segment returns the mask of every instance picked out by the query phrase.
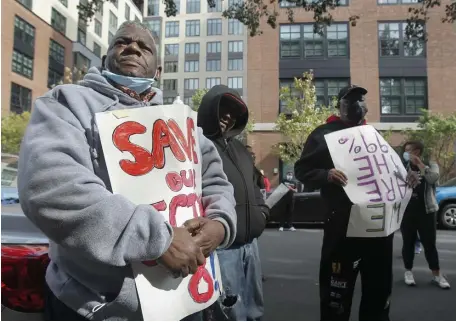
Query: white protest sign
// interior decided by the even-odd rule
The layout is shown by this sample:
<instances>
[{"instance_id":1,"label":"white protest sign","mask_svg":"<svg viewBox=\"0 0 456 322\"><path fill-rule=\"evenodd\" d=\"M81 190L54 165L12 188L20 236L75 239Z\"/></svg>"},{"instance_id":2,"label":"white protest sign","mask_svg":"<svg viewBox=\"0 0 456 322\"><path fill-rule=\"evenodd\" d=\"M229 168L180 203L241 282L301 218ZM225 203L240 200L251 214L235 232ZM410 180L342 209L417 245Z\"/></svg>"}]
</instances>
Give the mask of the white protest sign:
<instances>
[{"instance_id":1,"label":"white protest sign","mask_svg":"<svg viewBox=\"0 0 456 322\"><path fill-rule=\"evenodd\" d=\"M272 193L266 200L266 202L265 202L268 207L271 208L279 202L290 190L285 184L281 183Z\"/></svg>"},{"instance_id":2,"label":"white protest sign","mask_svg":"<svg viewBox=\"0 0 456 322\"><path fill-rule=\"evenodd\" d=\"M412 191L403 180L408 175L399 156L377 131L373 126L364 125L326 134L325 137L335 168L345 173L349 181L344 189L353 204L347 231L347 237L378 237L387 236L399 229L405 209L411 197Z\"/></svg>"},{"instance_id":3,"label":"white protest sign","mask_svg":"<svg viewBox=\"0 0 456 322\"><path fill-rule=\"evenodd\" d=\"M156 106L97 113L96 118L113 193L122 195L136 204L150 205L156 208L172 226L181 226L186 220L205 215L202 204L201 169L202 157L200 151L196 123L196 113L185 105ZM215 252L196 273L185 278L173 278L167 270L153 261L132 264L136 285L144 320L179 320L193 313L201 311L214 303L219 296L222 288L219 263Z\"/></svg>"}]
</instances>

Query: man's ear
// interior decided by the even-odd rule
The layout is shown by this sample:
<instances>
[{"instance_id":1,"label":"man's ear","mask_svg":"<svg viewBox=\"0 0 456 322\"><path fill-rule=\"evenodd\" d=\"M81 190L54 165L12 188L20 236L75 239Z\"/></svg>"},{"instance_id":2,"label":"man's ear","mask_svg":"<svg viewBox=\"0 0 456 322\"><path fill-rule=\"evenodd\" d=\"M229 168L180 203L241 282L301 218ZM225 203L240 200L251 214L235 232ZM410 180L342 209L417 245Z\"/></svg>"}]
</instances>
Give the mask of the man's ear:
<instances>
[{"instance_id":1,"label":"man's ear","mask_svg":"<svg viewBox=\"0 0 456 322\"><path fill-rule=\"evenodd\" d=\"M102 69L106 69L105 63L106 59L106 57L108 56L104 55L102 57L102 67L101 65Z\"/></svg>"}]
</instances>

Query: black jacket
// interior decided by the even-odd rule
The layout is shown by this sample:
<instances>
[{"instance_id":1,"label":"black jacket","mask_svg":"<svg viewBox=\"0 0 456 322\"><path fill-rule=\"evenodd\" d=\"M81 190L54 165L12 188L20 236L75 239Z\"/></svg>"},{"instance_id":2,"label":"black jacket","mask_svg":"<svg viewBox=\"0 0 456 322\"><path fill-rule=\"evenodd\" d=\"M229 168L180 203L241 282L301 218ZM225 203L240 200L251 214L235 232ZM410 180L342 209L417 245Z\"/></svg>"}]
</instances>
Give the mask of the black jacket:
<instances>
[{"instance_id":1,"label":"black jacket","mask_svg":"<svg viewBox=\"0 0 456 322\"><path fill-rule=\"evenodd\" d=\"M335 168L327 146L324 136L329 133L345 129L349 127L337 118L329 118L329 122L316 128L309 136L305 144L300 158L295 164L295 177L304 184L304 188L306 192L312 191L320 189L321 196L325 201L331 211L334 211L347 213L347 222L352 203L341 186L334 184L328 182L328 173L330 169Z\"/></svg>"},{"instance_id":2,"label":"black jacket","mask_svg":"<svg viewBox=\"0 0 456 322\"><path fill-rule=\"evenodd\" d=\"M235 244L245 244L260 236L265 228L266 222L269 215L269 209L265 204L262 194L258 185L258 173L254 165L252 157L246 147L238 140L233 138L237 135L241 133L247 124L248 118L248 112L247 107L237 92L223 85L217 85L210 89L208 93L204 96L198 111L197 125L203 129L204 136L213 141L222 159L224 171L229 181L233 186L236 203L237 223L237 234ZM237 104L242 104L244 112L242 116L237 119L234 127L222 136L219 121L219 104L222 97L230 99Z\"/></svg>"}]
</instances>

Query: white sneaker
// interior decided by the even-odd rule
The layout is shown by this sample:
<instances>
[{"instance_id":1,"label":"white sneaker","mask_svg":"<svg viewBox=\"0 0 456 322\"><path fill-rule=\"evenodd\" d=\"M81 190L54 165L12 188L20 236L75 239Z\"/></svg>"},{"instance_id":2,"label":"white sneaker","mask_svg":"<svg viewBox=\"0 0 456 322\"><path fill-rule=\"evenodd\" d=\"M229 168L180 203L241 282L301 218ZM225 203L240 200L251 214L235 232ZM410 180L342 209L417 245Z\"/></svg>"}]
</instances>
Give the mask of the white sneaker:
<instances>
[{"instance_id":1,"label":"white sneaker","mask_svg":"<svg viewBox=\"0 0 456 322\"><path fill-rule=\"evenodd\" d=\"M415 286L416 284L412 271L406 271L404 275L404 280L406 285L411 286Z\"/></svg>"},{"instance_id":2,"label":"white sneaker","mask_svg":"<svg viewBox=\"0 0 456 322\"><path fill-rule=\"evenodd\" d=\"M434 276L432 282L438 286L443 289L450 289L450 285L449 283L444 276L440 274L439 276Z\"/></svg>"},{"instance_id":3,"label":"white sneaker","mask_svg":"<svg viewBox=\"0 0 456 322\"><path fill-rule=\"evenodd\" d=\"M293 231L291 232L296 231L296 228L292 226L289 228L289 231Z\"/></svg>"},{"instance_id":4,"label":"white sneaker","mask_svg":"<svg viewBox=\"0 0 456 322\"><path fill-rule=\"evenodd\" d=\"M285 230L283 229L285 228L281 227L280 226L279 231L283 232Z\"/></svg>"}]
</instances>

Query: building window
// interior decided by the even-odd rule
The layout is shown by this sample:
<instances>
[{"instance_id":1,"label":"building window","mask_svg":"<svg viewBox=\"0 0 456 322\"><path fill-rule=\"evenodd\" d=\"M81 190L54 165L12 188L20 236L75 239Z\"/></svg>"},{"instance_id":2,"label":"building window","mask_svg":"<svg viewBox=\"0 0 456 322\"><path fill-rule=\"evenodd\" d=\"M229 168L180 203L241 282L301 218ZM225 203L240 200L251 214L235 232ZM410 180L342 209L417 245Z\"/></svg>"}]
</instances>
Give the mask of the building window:
<instances>
[{"instance_id":1,"label":"building window","mask_svg":"<svg viewBox=\"0 0 456 322\"><path fill-rule=\"evenodd\" d=\"M206 78L206 88L209 89L213 87L213 86L220 85L221 83L221 78L219 77L212 77L210 78Z\"/></svg>"},{"instance_id":2,"label":"building window","mask_svg":"<svg viewBox=\"0 0 456 322\"><path fill-rule=\"evenodd\" d=\"M125 18L128 22L130 19L130 8L127 3L126 5L125 3Z\"/></svg>"},{"instance_id":3,"label":"building window","mask_svg":"<svg viewBox=\"0 0 456 322\"><path fill-rule=\"evenodd\" d=\"M179 21L169 21L165 23L165 37L169 38L174 37L179 37Z\"/></svg>"},{"instance_id":4,"label":"building window","mask_svg":"<svg viewBox=\"0 0 456 322\"><path fill-rule=\"evenodd\" d=\"M221 60L219 59L210 59L206 61L206 71L221 71Z\"/></svg>"},{"instance_id":5,"label":"building window","mask_svg":"<svg viewBox=\"0 0 456 322\"><path fill-rule=\"evenodd\" d=\"M228 62L228 70L233 71L242 71L243 69L243 59L241 58L239 59L229 59Z\"/></svg>"},{"instance_id":6,"label":"building window","mask_svg":"<svg viewBox=\"0 0 456 322\"><path fill-rule=\"evenodd\" d=\"M170 97L165 97L163 100L164 104L173 104L174 100L174 98Z\"/></svg>"},{"instance_id":7,"label":"building window","mask_svg":"<svg viewBox=\"0 0 456 322\"><path fill-rule=\"evenodd\" d=\"M189 79L184 79L184 89L187 90L195 90L199 89L199 79L197 78L193 78Z\"/></svg>"},{"instance_id":8,"label":"building window","mask_svg":"<svg viewBox=\"0 0 456 322\"><path fill-rule=\"evenodd\" d=\"M154 16L159 15L159 0L148 0L148 6L147 15L150 16Z\"/></svg>"},{"instance_id":9,"label":"building window","mask_svg":"<svg viewBox=\"0 0 456 322\"><path fill-rule=\"evenodd\" d=\"M285 8L296 7L298 3L300 7L301 6L300 3L302 2L290 1L291 2L287 1L284 0L280 2L280 6L281 8ZM339 0L339 6L348 6L349 2L349 0ZM320 0L318 0L311 0L307 2L316 2Z\"/></svg>"},{"instance_id":10,"label":"building window","mask_svg":"<svg viewBox=\"0 0 456 322\"><path fill-rule=\"evenodd\" d=\"M185 61L184 66L184 71L187 72L198 72L199 70L199 61L195 60L191 60L193 61Z\"/></svg>"},{"instance_id":11,"label":"building window","mask_svg":"<svg viewBox=\"0 0 456 322\"><path fill-rule=\"evenodd\" d=\"M141 22L141 19L137 16L135 14L135 17L134 21L137 22Z\"/></svg>"},{"instance_id":12,"label":"building window","mask_svg":"<svg viewBox=\"0 0 456 322\"><path fill-rule=\"evenodd\" d=\"M33 78L33 58L25 55L19 52L20 51L13 50L12 69L12 71L28 78L31 79Z\"/></svg>"},{"instance_id":13,"label":"building window","mask_svg":"<svg viewBox=\"0 0 456 322\"><path fill-rule=\"evenodd\" d=\"M148 27L152 34L156 39L158 39L160 38L161 30L161 21L159 20L147 20L149 21L145 21L145 23Z\"/></svg>"},{"instance_id":14,"label":"building window","mask_svg":"<svg viewBox=\"0 0 456 322\"><path fill-rule=\"evenodd\" d=\"M173 91L177 91L177 80L175 79L168 79L163 81L164 90Z\"/></svg>"},{"instance_id":15,"label":"building window","mask_svg":"<svg viewBox=\"0 0 456 322\"><path fill-rule=\"evenodd\" d=\"M237 6L237 5L242 3L242 0L228 0L228 5L229 7L236 6Z\"/></svg>"},{"instance_id":16,"label":"building window","mask_svg":"<svg viewBox=\"0 0 456 322\"><path fill-rule=\"evenodd\" d=\"M184 101L183 101L185 105L190 106L188 107L192 107L193 103L192 101L192 97L184 97Z\"/></svg>"},{"instance_id":17,"label":"building window","mask_svg":"<svg viewBox=\"0 0 456 322\"><path fill-rule=\"evenodd\" d=\"M27 8L31 10L32 10L32 0L16 0L20 3Z\"/></svg>"},{"instance_id":18,"label":"building window","mask_svg":"<svg viewBox=\"0 0 456 322\"><path fill-rule=\"evenodd\" d=\"M108 44L111 45L111 41L112 42L114 38L114 34L111 32L109 32L108 35Z\"/></svg>"},{"instance_id":19,"label":"building window","mask_svg":"<svg viewBox=\"0 0 456 322\"><path fill-rule=\"evenodd\" d=\"M414 57L424 56L425 50L425 43L423 39L407 36L405 31L407 26L407 22L392 22L390 23L379 23L378 28L379 45L380 51L380 56L385 57L397 56Z\"/></svg>"},{"instance_id":20,"label":"building window","mask_svg":"<svg viewBox=\"0 0 456 322\"><path fill-rule=\"evenodd\" d=\"M207 22L207 36L218 35L222 35L222 19L208 19Z\"/></svg>"},{"instance_id":21,"label":"building window","mask_svg":"<svg viewBox=\"0 0 456 322\"><path fill-rule=\"evenodd\" d=\"M167 73L174 73L178 72L178 62L176 61L172 61L170 62L165 62L164 68L164 72Z\"/></svg>"},{"instance_id":22,"label":"building window","mask_svg":"<svg viewBox=\"0 0 456 322\"><path fill-rule=\"evenodd\" d=\"M215 5L214 7L210 7L208 3L208 6L207 11L210 12L222 12L222 0L215 0L214 3L215 1Z\"/></svg>"},{"instance_id":23,"label":"building window","mask_svg":"<svg viewBox=\"0 0 456 322\"><path fill-rule=\"evenodd\" d=\"M296 24L292 25L284 25L280 26L280 52L281 58L314 58L348 57L348 25L345 23L335 23L324 28L323 35L314 33L313 24L308 24L300 25Z\"/></svg>"},{"instance_id":24,"label":"building window","mask_svg":"<svg viewBox=\"0 0 456 322\"><path fill-rule=\"evenodd\" d=\"M56 10L57 9L52 8L51 17L51 26L56 30L64 34L66 33L66 18Z\"/></svg>"},{"instance_id":25,"label":"building window","mask_svg":"<svg viewBox=\"0 0 456 322\"><path fill-rule=\"evenodd\" d=\"M32 103L32 92L30 89L21 86L15 83L11 83L11 94L10 111L15 113L20 114L26 111L30 111Z\"/></svg>"},{"instance_id":26,"label":"building window","mask_svg":"<svg viewBox=\"0 0 456 322\"><path fill-rule=\"evenodd\" d=\"M101 46L94 42L93 47L93 51L96 56L101 58Z\"/></svg>"},{"instance_id":27,"label":"building window","mask_svg":"<svg viewBox=\"0 0 456 322\"><path fill-rule=\"evenodd\" d=\"M68 1L66 0L59 0L60 3L66 7L68 7Z\"/></svg>"},{"instance_id":28,"label":"building window","mask_svg":"<svg viewBox=\"0 0 456 322\"><path fill-rule=\"evenodd\" d=\"M416 115L421 113L419 109L427 109L427 81L423 78L380 78L380 94L381 114L386 115Z\"/></svg>"},{"instance_id":29,"label":"building window","mask_svg":"<svg viewBox=\"0 0 456 322\"><path fill-rule=\"evenodd\" d=\"M79 28L78 27L77 40L77 41L85 46L86 46L86 32L83 30Z\"/></svg>"},{"instance_id":30,"label":"building window","mask_svg":"<svg viewBox=\"0 0 456 322\"><path fill-rule=\"evenodd\" d=\"M48 88L52 88L54 86L58 85L63 79L63 73L52 69L49 69L48 72L48 85L47 83Z\"/></svg>"},{"instance_id":31,"label":"building window","mask_svg":"<svg viewBox=\"0 0 456 322\"><path fill-rule=\"evenodd\" d=\"M229 19L228 24L228 34L231 35L242 35L243 33L243 25L236 19Z\"/></svg>"},{"instance_id":32,"label":"building window","mask_svg":"<svg viewBox=\"0 0 456 322\"><path fill-rule=\"evenodd\" d=\"M198 43L186 43L185 46L185 54L199 54L200 52L200 44Z\"/></svg>"},{"instance_id":33,"label":"building window","mask_svg":"<svg viewBox=\"0 0 456 322\"><path fill-rule=\"evenodd\" d=\"M113 4L117 9L118 7L118 0L110 0L111 4L112 2Z\"/></svg>"},{"instance_id":34,"label":"building window","mask_svg":"<svg viewBox=\"0 0 456 322\"><path fill-rule=\"evenodd\" d=\"M228 77L228 87L234 89L242 89L243 87L243 78L241 77Z\"/></svg>"},{"instance_id":35,"label":"building window","mask_svg":"<svg viewBox=\"0 0 456 322\"><path fill-rule=\"evenodd\" d=\"M187 0L186 5L186 12L187 14L196 13L200 13L200 0Z\"/></svg>"},{"instance_id":36,"label":"building window","mask_svg":"<svg viewBox=\"0 0 456 322\"><path fill-rule=\"evenodd\" d=\"M51 39L50 42L49 54L51 58L52 58L57 62L63 65L64 65L65 57L65 48L61 45L55 41Z\"/></svg>"},{"instance_id":37,"label":"building window","mask_svg":"<svg viewBox=\"0 0 456 322\"><path fill-rule=\"evenodd\" d=\"M194 36L200 36L200 20L187 20L186 23L186 35L187 37Z\"/></svg>"},{"instance_id":38,"label":"building window","mask_svg":"<svg viewBox=\"0 0 456 322\"><path fill-rule=\"evenodd\" d=\"M169 56L167 55L174 56L178 56L179 54L179 44L165 44L165 56Z\"/></svg>"},{"instance_id":39,"label":"building window","mask_svg":"<svg viewBox=\"0 0 456 322\"><path fill-rule=\"evenodd\" d=\"M217 53L221 53L221 42L219 41L215 41L217 42L208 42L207 45L207 53L211 53L213 54Z\"/></svg>"},{"instance_id":40,"label":"building window","mask_svg":"<svg viewBox=\"0 0 456 322\"><path fill-rule=\"evenodd\" d=\"M339 91L344 87L349 85L349 79L315 79L314 83L316 94L316 106L322 106L333 107L332 105L334 98L338 96ZM294 80L284 80L280 82L280 88L285 87L290 87L290 95L293 97L301 97L302 93L294 89ZM286 113L285 109L286 107L285 102L281 100L280 103L280 113Z\"/></svg>"},{"instance_id":41,"label":"building window","mask_svg":"<svg viewBox=\"0 0 456 322\"><path fill-rule=\"evenodd\" d=\"M75 52L74 54L74 58L73 63L76 68L81 71L82 70L86 70L90 67L91 61L85 56L78 52Z\"/></svg>"},{"instance_id":42,"label":"building window","mask_svg":"<svg viewBox=\"0 0 456 322\"><path fill-rule=\"evenodd\" d=\"M174 0L174 2L176 6L176 15L179 14L180 14L180 8L181 0Z\"/></svg>"},{"instance_id":43,"label":"building window","mask_svg":"<svg viewBox=\"0 0 456 322\"><path fill-rule=\"evenodd\" d=\"M25 44L33 48L34 48L35 34L35 28L31 25L22 19L17 16L15 16L15 24L14 35L15 39L22 41Z\"/></svg>"},{"instance_id":44,"label":"building window","mask_svg":"<svg viewBox=\"0 0 456 322\"><path fill-rule=\"evenodd\" d=\"M99 16L103 16L103 11L104 13L103 8L103 6L104 2L99 2L98 6L97 7L97 12L101 15Z\"/></svg>"},{"instance_id":45,"label":"building window","mask_svg":"<svg viewBox=\"0 0 456 322\"><path fill-rule=\"evenodd\" d=\"M415 4L421 2L421 0L378 0L378 4L381 5L402 4Z\"/></svg>"},{"instance_id":46,"label":"building window","mask_svg":"<svg viewBox=\"0 0 456 322\"><path fill-rule=\"evenodd\" d=\"M97 36L102 37L102 24L99 20L95 19L94 30L94 31Z\"/></svg>"},{"instance_id":47,"label":"building window","mask_svg":"<svg viewBox=\"0 0 456 322\"><path fill-rule=\"evenodd\" d=\"M110 28L115 29L119 28L118 27L118 19L116 15L111 11L110 10L109 20L109 24Z\"/></svg>"},{"instance_id":48,"label":"building window","mask_svg":"<svg viewBox=\"0 0 456 322\"><path fill-rule=\"evenodd\" d=\"M228 44L228 52L231 53L238 53L243 52L243 41L229 41Z\"/></svg>"}]
</instances>

